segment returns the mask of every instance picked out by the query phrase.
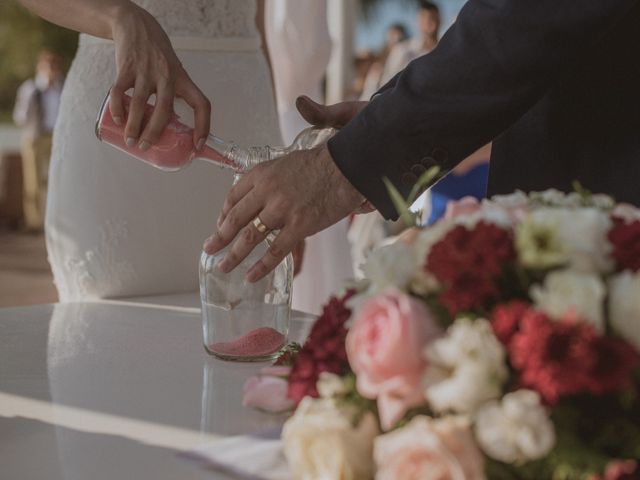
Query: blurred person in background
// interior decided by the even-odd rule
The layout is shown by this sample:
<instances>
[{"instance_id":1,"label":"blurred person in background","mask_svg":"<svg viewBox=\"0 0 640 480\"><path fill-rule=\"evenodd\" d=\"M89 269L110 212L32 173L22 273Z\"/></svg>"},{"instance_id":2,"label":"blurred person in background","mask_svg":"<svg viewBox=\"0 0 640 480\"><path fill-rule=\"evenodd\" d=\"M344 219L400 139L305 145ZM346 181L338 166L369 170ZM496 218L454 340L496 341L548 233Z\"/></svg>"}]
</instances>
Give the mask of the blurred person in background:
<instances>
[{"instance_id":1,"label":"blurred person in background","mask_svg":"<svg viewBox=\"0 0 640 480\"><path fill-rule=\"evenodd\" d=\"M49 50L42 50L38 56L35 77L25 81L18 89L13 116L15 124L23 129L22 140L23 206L25 225L28 231L39 232L43 230L44 214L47 191L47 182L52 143L52 134L58 113L64 79L60 56Z\"/></svg>"},{"instance_id":2,"label":"blurred person in background","mask_svg":"<svg viewBox=\"0 0 640 480\"><path fill-rule=\"evenodd\" d=\"M327 0L269 0L266 5L265 27L271 62L281 131L285 145L290 144L301 130L310 126L296 109L296 98L302 94L318 101L323 100L322 85L331 54L332 44L327 21ZM316 314L321 314L323 304L335 290L336 285L341 285L353 277L349 244L347 238L347 223L346 219L329 228L307 238L305 249L303 243L293 252L296 266L301 269L293 282L292 308Z\"/></svg>"},{"instance_id":3,"label":"blurred person in background","mask_svg":"<svg viewBox=\"0 0 640 480\"><path fill-rule=\"evenodd\" d=\"M384 47L376 59L370 65L363 80L363 84L360 93L361 100L367 100L380 88L387 61L391 52L400 44L406 42L409 37L407 29L402 23L394 23L387 29Z\"/></svg>"},{"instance_id":4,"label":"blurred person in background","mask_svg":"<svg viewBox=\"0 0 640 480\"><path fill-rule=\"evenodd\" d=\"M485 198L489 171L490 145L486 145L466 159L414 203L413 210L423 210L423 221L427 224L433 224L444 215L448 203L469 195L478 199ZM416 20L418 33L416 37L398 42L388 49L388 55L384 62L379 64L378 76L372 67L360 100L367 100L415 59L434 50L438 43L441 23L439 7L430 1L420 0ZM376 212L357 216L352 221L349 233L355 269L359 277L362 273L360 267L365 261L369 252L381 244L388 236L400 233L405 227L401 219L395 222L386 221ZM389 31L387 35L388 43L392 38L393 32Z\"/></svg>"},{"instance_id":5,"label":"blurred person in background","mask_svg":"<svg viewBox=\"0 0 640 480\"><path fill-rule=\"evenodd\" d=\"M380 82L380 86L386 83L413 60L432 51L438 45L441 22L439 9L437 5L427 0L420 0L416 20L416 24L418 33L415 37L401 41L396 44L390 49L388 57L384 63L384 67Z\"/></svg>"}]
</instances>

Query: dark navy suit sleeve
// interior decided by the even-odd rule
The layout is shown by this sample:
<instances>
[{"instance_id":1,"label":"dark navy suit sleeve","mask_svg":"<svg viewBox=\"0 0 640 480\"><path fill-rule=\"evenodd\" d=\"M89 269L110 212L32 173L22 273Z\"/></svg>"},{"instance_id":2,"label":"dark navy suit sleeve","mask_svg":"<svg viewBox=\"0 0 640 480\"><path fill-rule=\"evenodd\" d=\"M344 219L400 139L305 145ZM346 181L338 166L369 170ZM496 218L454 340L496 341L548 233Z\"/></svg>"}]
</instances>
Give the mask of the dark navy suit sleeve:
<instances>
[{"instance_id":1,"label":"dark navy suit sleeve","mask_svg":"<svg viewBox=\"0 0 640 480\"><path fill-rule=\"evenodd\" d=\"M467 156L499 135L532 107L562 76L570 71L638 0L470 0L434 51L410 63L406 69L384 86L365 109L329 141L329 150L336 164L354 186L387 218L398 217L382 182L385 176L406 196L421 173L435 164L447 172Z\"/></svg>"}]
</instances>

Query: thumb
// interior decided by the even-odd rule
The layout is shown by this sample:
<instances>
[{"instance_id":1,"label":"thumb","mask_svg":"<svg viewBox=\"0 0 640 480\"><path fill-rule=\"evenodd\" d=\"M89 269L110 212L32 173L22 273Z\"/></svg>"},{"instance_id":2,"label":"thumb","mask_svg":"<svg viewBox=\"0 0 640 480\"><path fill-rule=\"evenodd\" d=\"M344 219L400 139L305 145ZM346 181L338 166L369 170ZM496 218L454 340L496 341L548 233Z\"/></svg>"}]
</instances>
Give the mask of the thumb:
<instances>
[{"instance_id":1,"label":"thumb","mask_svg":"<svg viewBox=\"0 0 640 480\"><path fill-rule=\"evenodd\" d=\"M361 102L357 101L349 102L343 102L328 106L319 104L306 96L299 96L296 101L296 106L299 112L304 119L311 124L320 127L329 127L340 128L347 124L368 102Z\"/></svg>"}]
</instances>

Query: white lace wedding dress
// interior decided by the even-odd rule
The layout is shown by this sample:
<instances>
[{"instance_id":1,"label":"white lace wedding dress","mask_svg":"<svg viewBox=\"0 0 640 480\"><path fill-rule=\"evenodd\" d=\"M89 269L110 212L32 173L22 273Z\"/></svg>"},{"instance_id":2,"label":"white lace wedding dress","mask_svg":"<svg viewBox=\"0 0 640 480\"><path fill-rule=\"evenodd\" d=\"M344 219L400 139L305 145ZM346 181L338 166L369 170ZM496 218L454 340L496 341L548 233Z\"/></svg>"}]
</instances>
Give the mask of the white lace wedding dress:
<instances>
[{"instance_id":1,"label":"white lace wedding dress","mask_svg":"<svg viewBox=\"0 0 640 480\"><path fill-rule=\"evenodd\" d=\"M231 175L209 165L194 163L184 171L167 174L134 159L97 140L94 133L94 122L101 101L115 77L114 46L109 42L81 34L79 49L66 81L54 138L46 222L47 247L61 301L157 294L196 290L198 285L198 258L203 240L214 230L217 216L232 180ZM255 26L256 0L136 0L139 4L153 14L168 33L179 57L191 77L213 103L213 130L222 137L248 145L281 144L271 81L267 63L260 47L260 36Z\"/></svg>"}]
</instances>

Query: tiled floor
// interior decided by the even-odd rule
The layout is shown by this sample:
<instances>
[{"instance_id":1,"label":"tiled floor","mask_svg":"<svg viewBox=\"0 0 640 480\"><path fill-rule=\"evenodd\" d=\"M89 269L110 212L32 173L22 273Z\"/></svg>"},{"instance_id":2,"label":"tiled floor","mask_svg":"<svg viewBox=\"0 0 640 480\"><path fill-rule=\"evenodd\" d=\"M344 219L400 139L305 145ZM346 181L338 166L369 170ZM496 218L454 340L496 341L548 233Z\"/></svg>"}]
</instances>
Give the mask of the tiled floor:
<instances>
[{"instance_id":1,"label":"tiled floor","mask_svg":"<svg viewBox=\"0 0 640 480\"><path fill-rule=\"evenodd\" d=\"M14 306L55 302L57 298L56 290L53 284L51 272L46 257L45 241L42 235L23 234L12 232L0 231L0 307Z\"/></svg>"}]
</instances>

